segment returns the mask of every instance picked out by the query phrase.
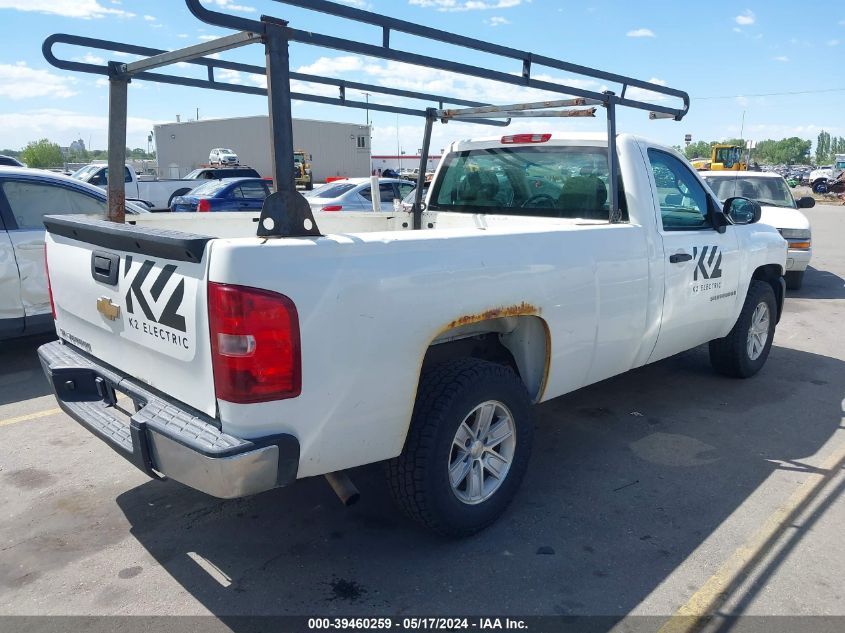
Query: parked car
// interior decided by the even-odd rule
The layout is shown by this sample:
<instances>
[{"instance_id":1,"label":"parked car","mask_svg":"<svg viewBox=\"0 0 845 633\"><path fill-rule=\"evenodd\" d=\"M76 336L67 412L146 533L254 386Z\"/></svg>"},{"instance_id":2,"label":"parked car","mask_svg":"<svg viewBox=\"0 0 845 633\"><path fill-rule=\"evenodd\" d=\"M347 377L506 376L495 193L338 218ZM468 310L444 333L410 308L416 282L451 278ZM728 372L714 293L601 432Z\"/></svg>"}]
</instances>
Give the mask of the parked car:
<instances>
[{"instance_id":1,"label":"parked car","mask_svg":"<svg viewBox=\"0 0 845 633\"><path fill-rule=\"evenodd\" d=\"M0 340L54 330L48 293L44 251L45 231L43 221L44 215L83 214L104 217L107 209L106 195L103 190L70 178L47 171L17 167L0 167ZM127 202L126 212L136 216L149 211Z\"/></svg>"},{"instance_id":2,"label":"parked car","mask_svg":"<svg viewBox=\"0 0 845 633\"><path fill-rule=\"evenodd\" d=\"M0 155L0 166L19 167L25 167L25 165L17 159L11 156L4 155Z\"/></svg>"},{"instance_id":3,"label":"parked car","mask_svg":"<svg viewBox=\"0 0 845 633\"><path fill-rule=\"evenodd\" d=\"M811 197L803 197L796 201L783 177L774 172L740 172L729 176L723 172L703 172L702 176L719 199L723 201L734 196L740 196L755 200L762 206L761 222L774 226L788 243L788 256L786 262L785 280L788 289L799 289L803 282L804 273L811 259L811 228L808 218L799 210L803 208L812 208L816 201Z\"/></svg>"},{"instance_id":4,"label":"parked car","mask_svg":"<svg viewBox=\"0 0 845 633\"><path fill-rule=\"evenodd\" d=\"M199 168L194 170L184 177L188 180L213 180L225 178L261 178L261 176L254 168L243 166L236 167Z\"/></svg>"},{"instance_id":5,"label":"parked car","mask_svg":"<svg viewBox=\"0 0 845 633\"><path fill-rule=\"evenodd\" d=\"M209 163L212 165L239 165L239 159L237 155L233 150L226 148L213 148L209 155Z\"/></svg>"},{"instance_id":6,"label":"parked car","mask_svg":"<svg viewBox=\"0 0 845 633\"><path fill-rule=\"evenodd\" d=\"M171 212L213 212L236 211L261 211L265 199L270 193L270 182L260 178L222 178L224 179L207 181L184 195L174 198L171 207Z\"/></svg>"},{"instance_id":7,"label":"parked car","mask_svg":"<svg viewBox=\"0 0 845 633\"><path fill-rule=\"evenodd\" d=\"M340 181L333 181L304 194L312 209L316 211L372 211L371 183L369 178L351 178ZM409 181L397 178L380 178L379 183L380 209L384 211L392 211L394 199L404 199L407 194L414 189L415 185Z\"/></svg>"},{"instance_id":8,"label":"parked car","mask_svg":"<svg viewBox=\"0 0 845 633\"><path fill-rule=\"evenodd\" d=\"M131 165L125 165L124 172L125 191L127 199L146 201L152 210L168 210L174 197L184 194L191 190L196 184L195 180L185 179L163 179L140 177ZM73 178L106 189L109 175L108 165L96 163L81 168L72 174Z\"/></svg>"}]
</instances>

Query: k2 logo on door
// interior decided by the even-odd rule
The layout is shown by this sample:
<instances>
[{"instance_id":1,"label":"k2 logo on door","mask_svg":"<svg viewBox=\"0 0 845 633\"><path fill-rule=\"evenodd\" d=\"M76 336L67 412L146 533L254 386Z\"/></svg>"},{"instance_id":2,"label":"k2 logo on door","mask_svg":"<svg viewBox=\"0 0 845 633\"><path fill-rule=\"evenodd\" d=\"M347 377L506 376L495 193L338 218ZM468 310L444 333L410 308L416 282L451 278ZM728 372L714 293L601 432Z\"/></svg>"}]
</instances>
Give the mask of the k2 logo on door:
<instances>
[{"instance_id":1,"label":"k2 logo on door","mask_svg":"<svg viewBox=\"0 0 845 633\"><path fill-rule=\"evenodd\" d=\"M696 266L694 270L694 281L715 279L723 277L721 268L722 256L718 246L705 246L703 247L693 247L693 258L696 262Z\"/></svg>"},{"instance_id":2,"label":"k2 logo on door","mask_svg":"<svg viewBox=\"0 0 845 633\"><path fill-rule=\"evenodd\" d=\"M183 305L186 294L192 299L195 295L195 279L177 274L177 265L167 264L159 268L154 261L133 262L133 256L126 256L123 274L125 280L131 280L126 291L125 302L128 327L126 331L127 336L145 346L177 358L188 360L193 357L193 341ZM190 299L185 310L193 310ZM186 293L186 284L191 285Z\"/></svg>"}]
</instances>

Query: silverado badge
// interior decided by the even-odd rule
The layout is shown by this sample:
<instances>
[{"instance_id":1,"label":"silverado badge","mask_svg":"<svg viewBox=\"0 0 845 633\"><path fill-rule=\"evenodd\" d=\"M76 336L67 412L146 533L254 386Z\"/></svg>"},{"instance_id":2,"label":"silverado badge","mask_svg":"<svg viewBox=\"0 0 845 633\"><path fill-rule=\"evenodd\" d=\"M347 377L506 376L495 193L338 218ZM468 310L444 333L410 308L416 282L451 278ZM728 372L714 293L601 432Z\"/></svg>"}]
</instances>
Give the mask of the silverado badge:
<instances>
[{"instance_id":1,"label":"silverado badge","mask_svg":"<svg viewBox=\"0 0 845 633\"><path fill-rule=\"evenodd\" d=\"M96 304L97 309L104 317L112 321L116 320L120 317L121 311L120 306L113 303L110 298L104 297L99 297Z\"/></svg>"}]
</instances>

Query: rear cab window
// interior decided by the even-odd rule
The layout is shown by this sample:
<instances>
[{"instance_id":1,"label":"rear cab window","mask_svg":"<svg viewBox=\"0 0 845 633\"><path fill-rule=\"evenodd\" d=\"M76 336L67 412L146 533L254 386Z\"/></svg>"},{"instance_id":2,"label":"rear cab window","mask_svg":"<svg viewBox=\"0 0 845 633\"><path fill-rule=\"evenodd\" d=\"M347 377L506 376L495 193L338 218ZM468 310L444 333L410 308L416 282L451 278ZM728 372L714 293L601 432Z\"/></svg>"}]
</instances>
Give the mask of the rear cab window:
<instances>
[{"instance_id":1,"label":"rear cab window","mask_svg":"<svg viewBox=\"0 0 845 633\"><path fill-rule=\"evenodd\" d=\"M518 145L466 150L448 155L434 185L428 209L440 211L604 220L609 220L608 169L606 146L524 146ZM620 190L619 201L623 222L628 220L627 207L619 176Z\"/></svg>"}]
</instances>

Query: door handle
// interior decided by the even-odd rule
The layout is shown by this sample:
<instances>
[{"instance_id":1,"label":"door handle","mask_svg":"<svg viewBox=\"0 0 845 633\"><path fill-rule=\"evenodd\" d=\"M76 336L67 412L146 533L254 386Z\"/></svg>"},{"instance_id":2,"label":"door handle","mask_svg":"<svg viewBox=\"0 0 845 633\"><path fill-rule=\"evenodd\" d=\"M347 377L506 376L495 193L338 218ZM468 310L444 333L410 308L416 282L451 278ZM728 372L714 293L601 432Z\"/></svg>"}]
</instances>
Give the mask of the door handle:
<instances>
[{"instance_id":1,"label":"door handle","mask_svg":"<svg viewBox=\"0 0 845 633\"><path fill-rule=\"evenodd\" d=\"M670 263L680 263L692 260L692 255L685 253L677 253L670 256L669 259Z\"/></svg>"}]
</instances>

